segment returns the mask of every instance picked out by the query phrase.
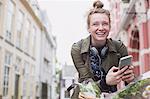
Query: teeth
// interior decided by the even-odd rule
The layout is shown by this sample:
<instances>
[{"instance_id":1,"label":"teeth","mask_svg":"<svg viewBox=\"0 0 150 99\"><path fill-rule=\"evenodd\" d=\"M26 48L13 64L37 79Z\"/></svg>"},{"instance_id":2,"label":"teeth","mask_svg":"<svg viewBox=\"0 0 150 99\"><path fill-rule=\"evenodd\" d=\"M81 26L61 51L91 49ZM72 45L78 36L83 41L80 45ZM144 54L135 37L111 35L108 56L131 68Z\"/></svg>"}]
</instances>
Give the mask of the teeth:
<instances>
[{"instance_id":1,"label":"teeth","mask_svg":"<svg viewBox=\"0 0 150 99\"><path fill-rule=\"evenodd\" d=\"M106 33L95 33L99 35L104 35Z\"/></svg>"}]
</instances>

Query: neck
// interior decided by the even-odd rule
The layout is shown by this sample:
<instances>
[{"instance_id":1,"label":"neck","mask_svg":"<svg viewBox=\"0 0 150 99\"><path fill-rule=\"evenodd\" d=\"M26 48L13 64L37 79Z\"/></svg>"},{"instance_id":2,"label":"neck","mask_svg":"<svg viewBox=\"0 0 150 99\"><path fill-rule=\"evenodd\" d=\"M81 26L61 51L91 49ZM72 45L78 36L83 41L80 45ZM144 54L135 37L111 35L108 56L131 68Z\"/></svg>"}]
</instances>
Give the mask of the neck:
<instances>
[{"instance_id":1,"label":"neck","mask_svg":"<svg viewBox=\"0 0 150 99\"><path fill-rule=\"evenodd\" d=\"M91 43L92 45L93 46L97 48L104 46L106 44L106 40L98 41L94 41L93 38Z\"/></svg>"}]
</instances>

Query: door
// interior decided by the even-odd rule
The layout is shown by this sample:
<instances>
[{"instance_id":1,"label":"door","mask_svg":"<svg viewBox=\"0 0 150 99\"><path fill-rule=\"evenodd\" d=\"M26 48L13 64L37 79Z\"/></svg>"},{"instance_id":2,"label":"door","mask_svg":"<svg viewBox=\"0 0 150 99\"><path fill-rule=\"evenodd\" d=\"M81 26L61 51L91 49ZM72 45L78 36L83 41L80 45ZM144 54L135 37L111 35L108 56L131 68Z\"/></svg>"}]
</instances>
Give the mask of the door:
<instances>
[{"instance_id":1,"label":"door","mask_svg":"<svg viewBox=\"0 0 150 99\"><path fill-rule=\"evenodd\" d=\"M15 76L15 86L14 93L15 91L14 95L14 99L18 99L19 89L19 77L20 77L17 73Z\"/></svg>"}]
</instances>

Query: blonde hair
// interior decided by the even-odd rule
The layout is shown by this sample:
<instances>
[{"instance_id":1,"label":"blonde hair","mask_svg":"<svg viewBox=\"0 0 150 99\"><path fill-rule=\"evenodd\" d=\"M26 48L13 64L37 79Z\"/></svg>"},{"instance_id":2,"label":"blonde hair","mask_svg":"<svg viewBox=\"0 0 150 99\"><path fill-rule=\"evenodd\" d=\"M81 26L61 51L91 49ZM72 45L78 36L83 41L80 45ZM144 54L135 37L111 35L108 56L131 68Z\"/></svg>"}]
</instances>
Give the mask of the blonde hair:
<instances>
[{"instance_id":1,"label":"blonde hair","mask_svg":"<svg viewBox=\"0 0 150 99\"><path fill-rule=\"evenodd\" d=\"M94 2L93 5L93 9L90 9L87 16L87 25L89 29L90 21L90 16L95 13L104 13L108 16L109 20L110 23L110 12L108 10L104 9L103 8L103 3L99 0L98 0Z\"/></svg>"}]
</instances>

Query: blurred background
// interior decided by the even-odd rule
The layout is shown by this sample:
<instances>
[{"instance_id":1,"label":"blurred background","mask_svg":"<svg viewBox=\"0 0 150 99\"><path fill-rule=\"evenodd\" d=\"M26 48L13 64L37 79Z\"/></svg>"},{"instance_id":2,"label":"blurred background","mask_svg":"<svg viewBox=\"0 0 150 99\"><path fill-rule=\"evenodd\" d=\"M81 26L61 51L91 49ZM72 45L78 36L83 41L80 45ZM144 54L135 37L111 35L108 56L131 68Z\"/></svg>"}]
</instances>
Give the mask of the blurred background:
<instances>
[{"instance_id":1,"label":"blurred background","mask_svg":"<svg viewBox=\"0 0 150 99\"><path fill-rule=\"evenodd\" d=\"M87 12L92 6L94 0L0 0L0 64L0 99L65 99L65 91L67 87L74 83L78 81L78 74L73 64L70 53L71 47L73 43L78 41L83 38L87 37L90 34L87 32L86 19ZM133 62L134 70L137 76L138 76L150 70L150 0L101 0L104 4L104 8L109 10L111 14L111 31L109 36L113 39L120 40L124 42L128 49L130 55L133 55ZM121 82L118 88L125 87Z\"/></svg>"}]
</instances>

